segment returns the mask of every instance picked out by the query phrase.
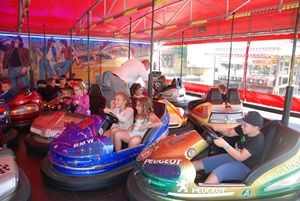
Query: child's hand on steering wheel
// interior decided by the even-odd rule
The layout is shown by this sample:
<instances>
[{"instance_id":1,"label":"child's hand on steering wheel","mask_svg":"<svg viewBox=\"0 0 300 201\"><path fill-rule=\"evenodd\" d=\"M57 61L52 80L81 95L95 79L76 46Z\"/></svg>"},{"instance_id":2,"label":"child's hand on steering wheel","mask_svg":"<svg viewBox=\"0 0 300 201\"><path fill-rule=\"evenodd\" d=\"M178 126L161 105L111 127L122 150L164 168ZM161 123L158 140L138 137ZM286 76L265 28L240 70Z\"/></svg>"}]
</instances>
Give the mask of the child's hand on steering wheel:
<instances>
[{"instance_id":1,"label":"child's hand on steering wheel","mask_svg":"<svg viewBox=\"0 0 300 201\"><path fill-rule=\"evenodd\" d=\"M112 110L108 108L104 108L103 110L105 114L106 112L106 114L112 112Z\"/></svg>"}]
</instances>

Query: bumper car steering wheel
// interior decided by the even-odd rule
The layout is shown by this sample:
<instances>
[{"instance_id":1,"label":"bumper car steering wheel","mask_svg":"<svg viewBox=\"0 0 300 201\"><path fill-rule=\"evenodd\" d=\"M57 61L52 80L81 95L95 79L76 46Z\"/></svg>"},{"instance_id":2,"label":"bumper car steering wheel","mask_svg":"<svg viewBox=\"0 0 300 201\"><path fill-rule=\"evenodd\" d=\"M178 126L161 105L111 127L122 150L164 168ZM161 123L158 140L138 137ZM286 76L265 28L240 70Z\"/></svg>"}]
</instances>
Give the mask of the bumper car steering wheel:
<instances>
[{"instance_id":1,"label":"bumper car steering wheel","mask_svg":"<svg viewBox=\"0 0 300 201\"><path fill-rule=\"evenodd\" d=\"M208 142L212 144L214 139L217 139L219 137L210 127L206 125L202 125L202 127L204 130L203 135L202 133L203 138L207 140Z\"/></svg>"},{"instance_id":2,"label":"bumper car steering wheel","mask_svg":"<svg viewBox=\"0 0 300 201\"><path fill-rule=\"evenodd\" d=\"M114 123L118 123L119 121L118 117L114 114L112 112L106 113L105 113L103 108L100 108L99 110L99 114L104 117L107 121Z\"/></svg>"}]
</instances>

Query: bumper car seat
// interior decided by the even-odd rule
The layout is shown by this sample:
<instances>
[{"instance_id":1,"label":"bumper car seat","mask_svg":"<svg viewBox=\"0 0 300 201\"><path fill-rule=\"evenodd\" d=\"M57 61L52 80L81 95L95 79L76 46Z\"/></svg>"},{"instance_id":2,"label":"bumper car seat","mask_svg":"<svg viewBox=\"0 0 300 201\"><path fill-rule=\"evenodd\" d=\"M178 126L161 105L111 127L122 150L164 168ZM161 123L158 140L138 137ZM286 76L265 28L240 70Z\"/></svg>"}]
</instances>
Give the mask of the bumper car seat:
<instances>
[{"instance_id":1,"label":"bumper car seat","mask_svg":"<svg viewBox=\"0 0 300 201\"><path fill-rule=\"evenodd\" d=\"M103 94L102 90L99 84L92 84L88 92L90 100L90 106L91 114L98 114L99 109L101 108L105 108L106 100L106 99L103 95Z\"/></svg>"}]
</instances>

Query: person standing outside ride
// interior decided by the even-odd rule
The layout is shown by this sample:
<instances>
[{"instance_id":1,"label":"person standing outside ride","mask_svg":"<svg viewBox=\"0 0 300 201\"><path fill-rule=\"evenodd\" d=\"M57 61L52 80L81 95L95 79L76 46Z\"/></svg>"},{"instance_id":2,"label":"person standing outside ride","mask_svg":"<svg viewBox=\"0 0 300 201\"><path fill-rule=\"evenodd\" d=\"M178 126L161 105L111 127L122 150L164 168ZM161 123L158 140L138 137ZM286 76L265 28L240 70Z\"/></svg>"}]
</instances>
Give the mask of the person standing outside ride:
<instances>
[{"instance_id":1,"label":"person standing outside ride","mask_svg":"<svg viewBox=\"0 0 300 201\"><path fill-rule=\"evenodd\" d=\"M8 73L9 79L11 81L13 90L16 94L19 91L18 86L18 80L19 78L22 86L23 87L29 87L29 80L27 70L30 65L30 56L28 48L25 48L23 42L22 38L19 36L13 38L10 45L5 45L1 43L0 44L0 50L4 51L3 63L3 67L4 69L8 69Z\"/></svg>"},{"instance_id":2,"label":"person standing outside ride","mask_svg":"<svg viewBox=\"0 0 300 201\"><path fill-rule=\"evenodd\" d=\"M39 51L38 53L41 58L39 62L39 79L42 80L46 80L49 78L54 78L54 73L52 68L52 64L55 63L57 63L57 54L56 49L54 46L56 41L52 38L50 38L47 42L47 47L42 47L39 49L44 55L44 53L47 55L42 56ZM47 72L47 76L45 73ZM45 71L46 69L46 72Z\"/></svg>"},{"instance_id":3,"label":"person standing outside ride","mask_svg":"<svg viewBox=\"0 0 300 201\"><path fill-rule=\"evenodd\" d=\"M64 55L64 58L65 60L54 65L53 67L57 74L58 78L58 80L61 76L66 74L70 69L72 65L73 61L72 55L74 57L78 63L79 66L80 64L80 63L76 55L71 47L67 45L67 41L65 39L61 39L59 42L62 49L61 52L58 57L58 60L60 60L61 56ZM62 68L61 70L58 68Z\"/></svg>"},{"instance_id":4,"label":"person standing outside ride","mask_svg":"<svg viewBox=\"0 0 300 201\"><path fill-rule=\"evenodd\" d=\"M148 71L150 67L150 62L147 60L140 61L136 59L130 59L123 64L118 68L114 70L110 76L110 88L111 98L114 99L116 94L116 93L121 92L125 93L129 98L130 96L130 86L134 83L141 77L146 84L148 84Z\"/></svg>"}]
</instances>

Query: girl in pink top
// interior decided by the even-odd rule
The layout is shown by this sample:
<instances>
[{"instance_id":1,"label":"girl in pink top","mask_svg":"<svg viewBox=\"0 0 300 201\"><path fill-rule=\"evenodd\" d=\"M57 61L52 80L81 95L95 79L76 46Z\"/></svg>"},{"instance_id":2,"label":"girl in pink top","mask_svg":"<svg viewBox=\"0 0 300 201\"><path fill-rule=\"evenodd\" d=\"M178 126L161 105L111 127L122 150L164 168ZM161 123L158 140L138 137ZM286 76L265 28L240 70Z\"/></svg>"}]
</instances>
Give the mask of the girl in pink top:
<instances>
[{"instance_id":1,"label":"girl in pink top","mask_svg":"<svg viewBox=\"0 0 300 201\"><path fill-rule=\"evenodd\" d=\"M74 87L74 93L76 93L71 96L71 99L66 102L67 105L73 104L76 108L74 112L75 113L79 114L90 115L90 109L89 111L90 105L90 101L89 96L84 88L81 84L75 84Z\"/></svg>"}]
</instances>

